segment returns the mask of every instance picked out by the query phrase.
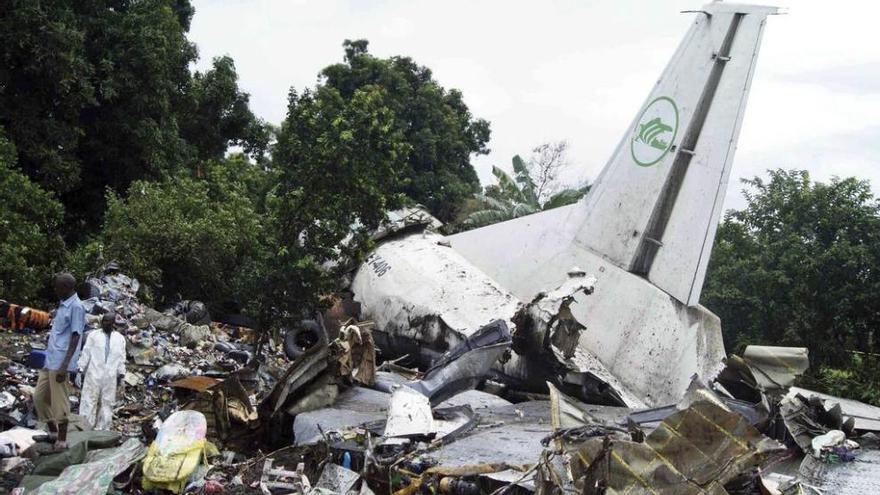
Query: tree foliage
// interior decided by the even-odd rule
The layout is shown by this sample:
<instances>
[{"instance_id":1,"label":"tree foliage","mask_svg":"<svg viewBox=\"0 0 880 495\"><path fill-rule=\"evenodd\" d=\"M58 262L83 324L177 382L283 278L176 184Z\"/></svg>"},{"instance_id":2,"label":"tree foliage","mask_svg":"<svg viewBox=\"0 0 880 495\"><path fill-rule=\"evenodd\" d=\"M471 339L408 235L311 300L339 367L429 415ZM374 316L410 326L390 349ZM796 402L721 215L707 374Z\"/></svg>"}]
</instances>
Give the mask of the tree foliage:
<instances>
[{"instance_id":1,"label":"tree foliage","mask_svg":"<svg viewBox=\"0 0 880 495\"><path fill-rule=\"evenodd\" d=\"M718 231L703 296L703 304L720 316L724 326L725 343L730 351L738 352L747 344L791 345L808 347L814 375L828 377L831 369L852 367L854 351L876 354L880 348L880 335L875 330L880 322L880 203L873 197L868 182L853 178L833 179L828 183L813 182L806 171L773 170L768 180L757 178L745 181L747 208L728 212Z\"/></svg>"},{"instance_id":2,"label":"tree foliage","mask_svg":"<svg viewBox=\"0 0 880 495\"><path fill-rule=\"evenodd\" d=\"M401 171L405 165L410 146L394 121L395 113L389 108L386 92L379 86L365 86L346 98L331 86L319 86L314 91L290 92L287 118L280 129L272 165L279 177L269 205L273 239L268 243L264 262L256 264L250 275L253 282L251 290L257 299L251 309L264 326L288 320L316 307L320 296L335 288L338 259L359 259L367 246L367 233L384 219L386 210L400 207L403 198L399 193Z\"/></svg>"},{"instance_id":3,"label":"tree foliage","mask_svg":"<svg viewBox=\"0 0 880 495\"><path fill-rule=\"evenodd\" d=\"M479 191L479 181L470 161L471 154L486 154L490 131L487 120L473 118L458 89L448 90L439 85L428 68L420 66L409 57L378 58L368 53L366 40L346 41L344 63L331 65L322 71L324 85L337 91L344 100L351 100L359 90L374 86L384 89L386 106L394 118L393 125L403 136L410 149L400 176L399 190L415 201L426 206L434 215L444 221L451 220L463 201Z\"/></svg>"},{"instance_id":4,"label":"tree foliage","mask_svg":"<svg viewBox=\"0 0 880 495\"><path fill-rule=\"evenodd\" d=\"M22 304L36 304L48 286L52 273L58 269L62 256L64 245L57 231L63 215L63 207L52 194L44 190L15 168L16 151L0 130L0 209L0 298Z\"/></svg>"},{"instance_id":5,"label":"tree foliage","mask_svg":"<svg viewBox=\"0 0 880 495\"><path fill-rule=\"evenodd\" d=\"M192 165L196 159L221 158L227 144L244 144L247 151L265 151L266 132L247 108L247 95L238 90L232 60L218 59L210 71L193 76L189 67L197 58L197 48L185 38L194 11L188 0L128 0L79 2L58 0L36 2L5 0L0 11L0 123L18 150L18 166L32 179L60 196L68 215L66 223L68 238L75 240L100 225L106 186L121 194L136 179L158 180Z\"/></svg>"},{"instance_id":6,"label":"tree foliage","mask_svg":"<svg viewBox=\"0 0 880 495\"><path fill-rule=\"evenodd\" d=\"M565 155L566 145L564 141L554 143L547 143L534 148L532 158L527 163L518 154L512 158L513 177L498 167L493 167L492 172L498 184L488 185L482 194L476 195L474 203L470 204L461 219L456 223L459 230L476 228L563 206L577 202L589 191L590 185L585 185L579 188L560 188L557 182L558 172L567 162Z\"/></svg>"},{"instance_id":7,"label":"tree foliage","mask_svg":"<svg viewBox=\"0 0 880 495\"><path fill-rule=\"evenodd\" d=\"M249 107L249 95L238 88L238 79L233 60L227 56L214 58L211 70L202 73L198 72L194 74L189 92L187 117L182 119L181 132L186 141L194 147L197 159L201 161L221 159L230 145L241 146L247 154L261 161L266 157L270 137L267 126L259 119L255 118Z\"/></svg>"},{"instance_id":8,"label":"tree foliage","mask_svg":"<svg viewBox=\"0 0 880 495\"><path fill-rule=\"evenodd\" d=\"M198 299L214 303L238 297L242 276L241 269L257 256L265 242L265 220L258 210L259 193L266 190L267 174L239 154L228 159L209 163L206 168L206 179L198 179L185 176L157 181L135 181L130 187L125 198L108 191L108 206L102 230L98 236L79 250L78 262L81 273L100 265L101 261L117 260L128 274L138 278L153 290L157 304L167 303L177 298Z\"/></svg>"}]
</instances>

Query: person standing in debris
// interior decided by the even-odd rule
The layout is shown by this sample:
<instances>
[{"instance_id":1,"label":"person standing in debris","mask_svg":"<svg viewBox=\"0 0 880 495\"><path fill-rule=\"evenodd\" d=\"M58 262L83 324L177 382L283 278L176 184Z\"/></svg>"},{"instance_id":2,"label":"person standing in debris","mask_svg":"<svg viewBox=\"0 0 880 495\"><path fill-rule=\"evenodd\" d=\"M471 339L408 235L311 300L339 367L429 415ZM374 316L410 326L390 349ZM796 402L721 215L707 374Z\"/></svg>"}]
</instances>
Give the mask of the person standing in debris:
<instances>
[{"instance_id":1,"label":"person standing in debris","mask_svg":"<svg viewBox=\"0 0 880 495\"><path fill-rule=\"evenodd\" d=\"M122 383L125 374L126 340L114 327L116 323L116 313L110 312L103 315L101 322L102 330L89 332L78 365L84 375L80 403L80 414L91 428L98 430L109 430L112 423L113 406L116 400L117 386Z\"/></svg>"},{"instance_id":2,"label":"person standing in debris","mask_svg":"<svg viewBox=\"0 0 880 495\"><path fill-rule=\"evenodd\" d=\"M68 374L76 369L81 338L85 323L85 310L75 290L76 280L70 273L61 273L54 278L54 291L61 302L53 319L49 337L44 366L40 371L34 394L34 405L38 419L47 423L51 436L56 439L55 448L61 450L67 447L66 440L68 417L70 413Z\"/></svg>"}]
</instances>

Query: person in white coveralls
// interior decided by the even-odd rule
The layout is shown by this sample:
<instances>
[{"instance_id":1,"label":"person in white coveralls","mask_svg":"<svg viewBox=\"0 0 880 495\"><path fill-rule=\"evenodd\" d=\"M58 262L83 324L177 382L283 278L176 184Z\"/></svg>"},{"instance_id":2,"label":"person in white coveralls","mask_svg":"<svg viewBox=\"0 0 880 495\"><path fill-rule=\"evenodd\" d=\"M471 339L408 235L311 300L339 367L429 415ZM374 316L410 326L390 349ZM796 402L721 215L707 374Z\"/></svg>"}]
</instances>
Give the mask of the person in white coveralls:
<instances>
[{"instance_id":1,"label":"person in white coveralls","mask_svg":"<svg viewBox=\"0 0 880 495\"><path fill-rule=\"evenodd\" d=\"M80 401L80 414L89 426L96 430L109 430L112 423L113 408L116 400L117 388L124 378L126 357L126 341L122 334L115 330L116 317L115 313L108 313L102 316L100 331L91 331L88 335L77 365L83 374L82 391Z\"/></svg>"}]
</instances>

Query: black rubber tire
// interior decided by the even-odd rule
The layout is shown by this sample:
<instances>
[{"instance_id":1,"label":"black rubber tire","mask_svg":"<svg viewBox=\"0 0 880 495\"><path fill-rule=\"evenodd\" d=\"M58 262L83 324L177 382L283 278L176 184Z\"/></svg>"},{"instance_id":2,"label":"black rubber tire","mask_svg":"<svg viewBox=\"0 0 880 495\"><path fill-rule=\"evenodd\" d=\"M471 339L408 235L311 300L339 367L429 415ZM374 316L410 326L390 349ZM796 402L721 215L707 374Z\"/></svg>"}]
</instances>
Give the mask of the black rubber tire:
<instances>
[{"instance_id":1,"label":"black rubber tire","mask_svg":"<svg viewBox=\"0 0 880 495\"><path fill-rule=\"evenodd\" d=\"M327 341L327 337L326 333L322 327L316 320L308 319L301 321L295 326L287 330L284 337L284 351L287 357L292 360L303 354L308 349L316 345L326 345Z\"/></svg>"}]
</instances>

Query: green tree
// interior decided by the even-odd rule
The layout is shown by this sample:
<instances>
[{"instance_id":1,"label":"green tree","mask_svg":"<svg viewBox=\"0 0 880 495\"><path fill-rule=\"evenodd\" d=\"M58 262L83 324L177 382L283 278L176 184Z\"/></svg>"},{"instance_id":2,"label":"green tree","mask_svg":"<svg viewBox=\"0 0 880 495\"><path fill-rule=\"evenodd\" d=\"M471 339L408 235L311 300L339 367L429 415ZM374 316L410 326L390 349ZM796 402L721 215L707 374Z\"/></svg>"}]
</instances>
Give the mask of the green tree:
<instances>
[{"instance_id":1,"label":"green tree","mask_svg":"<svg viewBox=\"0 0 880 495\"><path fill-rule=\"evenodd\" d=\"M368 247L368 232L384 220L386 210L400 207L403 198L399 193L400 174L410 148L394 121L394 113L388 106L387 93L381 87L365 86L347 98L331 86L319 86L313 91L306 91L301 94L291 91L287 116L280 130L272 164L278 177L269 205L273 239L268 243L263 259L248 269L252 281L250 291L256 299L250 308L263 328L279 325L317 307L319 296L335 289L340 271L349 268L343 260L358 260Z\"/></svg>"},{"instance_id":2,"label":"green tree","mask_svg":"<svg viewBox=\"0 0 880 495\"><path fill-rule=\"evenodd\" d=\"M61 197L69 213L70 234L74 240L79 232L85 232L100 219L104 209L104 193L106 186L121 194L135 180L145 179L156 180L175 172L188 163L194 153L180 134L177 110L183 107L191 77L189 65L197 59L196 47L185 38L190 19L182 19L175 0L147 0L135 2L124 1L112 9L98 3L80 4L79 26L86 33L82 50L92 69L91 81L94 88L94 103L83 108L78 116L81 135L76 152L80 167L79 187L62 192Z\"/></svg>"},{"instance_id":3,"label":"green tree","mask_svg":"<svg viewBox=\"0 0 880 495\"><path fill-rule=\"evenodd\" d=\"M346 100L351 100L358 90L373 86L385 89L386 106L393 114L395 128L402 133L411 150L402 171L399 190L415 201L425 206L436 216L445 222L451 220L461 204L479 190L479 180L470 162L471 154L486 154L490 131L488 121L473 118L459 91L446 89L439 85L428 68L420 66L407 57L376 58L368 52L366 39L344 42L345 62L327 67L321 73L324 85L334 89Z\"/></svg>"},{"instance_id":4,"label":"green tree","mask_svg":"<svg viewBox=\"0 0 880 495\"><path fill-rule=\"evenodd\" d=\"M97 256L118 261L127 273L138 278L152 290L158 304L169 302L178 297L203 300L211 304L234 298L239 292L243 266L248 266L261 251L265 242L265 220L256 205L260 192L267 189L268 175L239 154L228 159L207 163L205 180L188 177L171 178L156 182L134 181L124 198L108 191L108 207L102 230L96 238L82 247L75 257L83 271L95 267Z\"/></svg>"},{"instance_id":5,"label":"green tree","mask_svg":"<svg viewBox=\"0 0 880 495\"><path fill-rule=\"evenodd\" d=\"M59 268L62 260L64 244L57 232L63 213L62 205L52 194L44 190L15 168L16 151L0 130L0 298L22 304L40 305L51 296L46 293L51 281L51 274Z\"/></svg>"},{"instance_id":6,"label":"green tree","mask_svg":"<svg viewBox=\"0 0 880 495\"><path fill-rule=\"evenodd\" d=\"M222 158L231 144L241 146L245 152L259 160L266 154L270 138L267 125L253 115L249 107L249 95L238 88L238 79L233 60L227 56L214 58L212 68L204 73L196 72L193 77L191 88L188 92L188 104L192 107L181 117L181 132L187 142L195 148L197 157L201 161Z\"/></svg>"},{"instance_id":7,"label":"green tree","mask_svg":"<svg viewBox=\"0 0 880 495\"><path fill-rule=\"evenodd\" d=\"M211 70L193 77L189 67L197 58L197 49L186 37L194 11L188 0L39 1L1 0L0 5L0 123L18 150L18 166L32 179L60 196L68 217L65 223L69 239L76 240L100 225L106 187L123 193L134 180L153 180L172 175L200 159L221 158L227 144L240 144L257 155L265 151L266 130L247 108L247 95L238 90L232 60L218 59Z\"/></svg>"},{"instance_id":8,"label":"green tree","mask_svg":"<svg viewBox=\"0 0 880 495\"><path fill-rule=\"evenodd\" d=\"M813 182L806 171L772 170L768 181L757 177L746 181L746 209L728 212L718 231L702 299L703 304L720 316L728 350L739 353L746 344L792 345L808 347L814 376L833 378L829 370L853 367L853 351L872 354L879 351L880 335L875 330L880 322L880 203L873 197L868 181L834 178L829 183Z\"/></svg>"},{"instance_id":9,"label":"green tree","mask_svg":"<svg viewBox=\"0 0 880 495\"><path fill-rule=\"evenodd\" d=\"M84 48L86 33L79 21L80 14L71 2L57 1L36 2L3 0L0 4L0 124L16 147L17 165L32 179L52 191L65 192L77 187L80 175L80 166L76 152L83 133L80 124L80 114L83 108L95 104L95 90L92 80L94 68L87 58Z\"/></svg>"}]
</instances>

